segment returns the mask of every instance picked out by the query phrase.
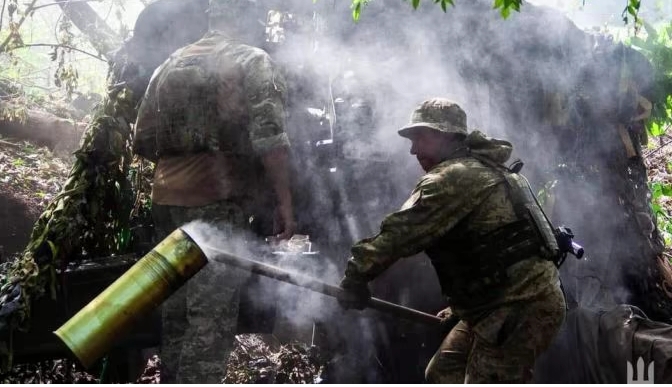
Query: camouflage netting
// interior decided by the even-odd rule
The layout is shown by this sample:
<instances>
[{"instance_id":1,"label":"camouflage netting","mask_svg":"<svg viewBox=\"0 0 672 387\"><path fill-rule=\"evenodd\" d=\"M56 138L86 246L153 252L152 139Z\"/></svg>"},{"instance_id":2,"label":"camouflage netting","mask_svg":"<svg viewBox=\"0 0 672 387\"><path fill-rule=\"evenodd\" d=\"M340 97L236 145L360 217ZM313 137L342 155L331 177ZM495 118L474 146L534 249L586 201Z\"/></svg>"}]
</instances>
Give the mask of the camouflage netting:
<instances>
[{"instance_id":1,"label":"camouflage netting","mask_svg":"<svg viewBox=\"0 0 672 387\"><path fill-rule=\"evenodd\" d=\"M31 364L18 365L9 372L1 376L0 381L5 384L64 384L81 383L90 384L99 382L98 379L78 368L72 361L63 360L59 360L38 362Z\"/></svg>"},{"instance_id":2,"label":"camouflage netting","mask_svg":"<svg viewBox=\"0 0 672 387\"><path fill-rule=\"evenodd\" d=\"M318 349L299 342L281 345L256 334L250 335L236 335L236 344L228 363L227 374L223 382L239 384L260 383L280 383L303 384L320 383L325 361Z\"/></svg>"},{"instance_id":3,"label":"camouflage netting","mask_svg":"<svg viewBox=\"0 0 672 387\"><path fill-rule=\"evenodd\" d=\"M49 204L34 226L30 242L21 256L10 265L0 284L0 329L8 339L3 350L2 365L4 369L11 364L11 348L7 348L6 344L11 343L11 333L13 329L28 329L29 325L31 301L47 292L56 297L56 271L66 268L69 261L126 252L131 244L130 216L135 204L131 188L133 178L131 166L132 156L130 149L131 124L135 116L134 101L128 88L123 85L111 87L109 94L97 109L82 141L81 147L75 154L75 161L61 191Z\"/></svg>"}]
</instances>

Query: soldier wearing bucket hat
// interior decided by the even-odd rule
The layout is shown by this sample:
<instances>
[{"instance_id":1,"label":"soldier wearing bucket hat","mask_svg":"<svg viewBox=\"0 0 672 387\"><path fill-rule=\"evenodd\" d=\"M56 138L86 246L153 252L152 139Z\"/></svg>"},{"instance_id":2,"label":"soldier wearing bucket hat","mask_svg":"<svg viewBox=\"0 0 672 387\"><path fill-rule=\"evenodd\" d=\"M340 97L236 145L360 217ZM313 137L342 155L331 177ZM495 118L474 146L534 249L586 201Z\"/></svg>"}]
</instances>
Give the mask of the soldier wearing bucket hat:
<instances>
[{"instance_id":1,"label":"soldier wearing bucket hat","mask_svg":"<svg viewBox=\"0 0 672 387\"><path fill-rule=\"evenodd\" d=\"M465 138L468 132L467 127L467 118L465 113L459 105L447 99L441 98L434 98L425 101L413 111L409 124L408 124L398 131L400 136L410 138L420 130L427 129L435 130L442 133L463 135Z\"/></svg>"},{"instance_id":2,"label":"soldier wearing bucket hat","mask_svg":"<svg viewBox=\"0 0 672 387\"><path fill-rule=\"evenodd\" d=\"M468 132L466 115L459 105L447 99L441 98L433 98L425 101L416 108L411 115L410 122L397 132L403 137L409 138L412 142L411 154L415 155L423 169L427 172L434 166L456 152L465 147L463 141L466 137Z\"/></svg>"},{"instance_id":3,"label":"soldier wearing bucket hat","mask_svg":"<svg viewBox=\"0 0 672 387\"><path fill-rule=\"evenodd\" d=\"M446 337L426 369L427 381L439 383L461 383L526 382L531 381L535 358L550 345L564 319L565 303L555 262L558 248L551 227L530 192L527 180L502 164L511 156L512 145L507 141L490 138L478 130L468 131L466 115L458 104L443 98L434 98L422 102L412 113L410 122L398 132L411 141L411 151L426 172L400 210L385 217L377 235L354 244L341 285L347 292L338 301L346 308L362 308L370 295L367 284L399 259L424 252L428 255L435 269L449 308L439 313L439 317L458 322Z\"/></svg>"}]
</instances>

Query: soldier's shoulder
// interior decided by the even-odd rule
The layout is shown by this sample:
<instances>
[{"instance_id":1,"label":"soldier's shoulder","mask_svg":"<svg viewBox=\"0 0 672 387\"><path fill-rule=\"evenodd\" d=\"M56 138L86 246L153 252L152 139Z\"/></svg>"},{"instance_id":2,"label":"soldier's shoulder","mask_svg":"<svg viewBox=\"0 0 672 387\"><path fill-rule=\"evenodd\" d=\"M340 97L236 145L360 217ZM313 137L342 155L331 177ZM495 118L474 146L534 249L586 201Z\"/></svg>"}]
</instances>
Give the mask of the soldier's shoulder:
<instances>
[{"instance_id":1,"label":"soldier's shoulder","mask_svg":"<svg viewBox=\"0 0 672 387\"><path fill-rule=\"evenodd\" d=\"M266 61L270 60L270 55L264 50L258 47L248 45L239 43L228 46L221 51L220 50L220 54L233 54L237 61L241 63L247 64L258 63L261 61Z\"/></svg>"},{"instance_id":2,"label":"soldier's shoulder","mask_svg":"<svg viewBox=\"0 0 672 387\"><path fill-rule=\"evenodd\" d=\"M482 188L489 187L498 182L501 178L496 172L471 158L465 157L445 161L439 164L422 177L416 187L424 191L447 190L454 193L457 190L466 194L468 192L476 192Z\"/></svg>"},{"instance_id":3,"label":"soldier's shoulder","mask_svg":"<svg viewBox=\"0 0 672 387\"><path fill-rule=\"evenodd\" d=\"M461 157L444 161L438 164L425 175L428 181L435 181L455 178L463 176L482 172L482 165L475 159L467 157Z\"/></svg>"}]
</instances>

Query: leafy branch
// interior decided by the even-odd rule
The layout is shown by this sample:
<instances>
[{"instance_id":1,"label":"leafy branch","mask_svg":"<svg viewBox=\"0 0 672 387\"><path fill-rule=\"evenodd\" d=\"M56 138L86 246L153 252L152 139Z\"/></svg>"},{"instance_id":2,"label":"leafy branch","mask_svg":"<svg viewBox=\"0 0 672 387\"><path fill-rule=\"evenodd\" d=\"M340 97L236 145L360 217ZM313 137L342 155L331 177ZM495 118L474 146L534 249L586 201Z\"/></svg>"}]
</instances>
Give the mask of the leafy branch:
<instances>
[{"instance_id":1,"label":"leafy branch","mask_svg":"<svg viewBox=\"0 0 672 387\"><path fill-rule=\"evenodd\" d=\"M622 13L622 19L626 25L629 23L629 16L633 17L635 32L637 32L642 24L641 20L638 16L641 4L641 0L626 0L626 5Z\"/></svg>"},{"instance_id":2,"label":"leafy branch","mask_svg":"<svg viewBox=\"0 0 672 387\"><path fill-rule=\"evenodd\" d=\"M20 35L19 30L22 25L25 21L28 15L32 14L37 0L31 0L33 1L29 4L18 22L13 22L12 19L13 15L17 10L16 1L12 1L8 7L8 11L10 18L10 33L0 45L0 52L5 52L7 48L10 43L18 44L22 44Z\"/></svg>"},{"instance_id":3,"label":"leafy branch","mask_svg":"<svg viewBox=\"0 0 672 387\"><path fill-rule=\"evenodd\" d=\"M86 51L70 45L62 44L35 43L37 44L24 44L20 46L15 47L12 49L17 49L33 47L41 47L62 48L68 50L76 51L101 61L106 62L106 60L99 55L94 54L90 52Z\"/></svg>"},{"instance_id":4,"label":"leafy branch","mask_svg":"<svg viewBox=\"0 0 672 387\"><path fill-rule=\"evenodd\" d=\"M493 9L498 9L503 18L508 18L512 10L519 12L523 0L494 0ZM367 5L372 0L352 0L351 5L353 20L358 21L360 18L363 7ZM454 0L431 0L434 4L438 4L441 8L443 12L447 12L448 5L454 6ZM417 9L420 4L420 0L404 0L406 1L410 1L413 9ZM640 1L638 0L629 0L632 1Z\"/></svg>"},{"instance_id":5,"label":"leafy branch","mask_svg":"<svg viewBox=\"0 0 672 387\"><path fill-rule=\"evenodd\" d=\"M33 10L38 10L38 9L47 7L52 6L56 6L60 5L59 2L52 2L54 3L50 3L38 5L33 8ZM94 2L98 2L101 0L68 0L67 3L70 4L83 3Z\"/></svg>"},{"instance_id":6,"label":"leafy branch","mask_svg":"<svg viewBox=\"0 0 672 387\"><path fill-rule=\"evenodd\" d=\"M641 25L641 20L638 15L641 5L641 0L626 0L626 5L622 13L622 19L627 25L629 22L629 18L632 17L634 21L635 29L636 31ZM501 15L504 19L509 17L512 11L520 12L520 10L523 0L494 0L493 9L498 9ZM351 5L353 19L356 21L360 20L361 13L364 6L372 0L352 0ZM443 12L447 12L448 5L454 6L454 0L431 0L435 4L439 4ZM410 1L413 9L417 9L420 4L420 0L404 0L406 1ZM585 5L585 0L582 1Z\"/></svg>"},{"instance_id":7,"label":"leafy branch","mask_svg":"<svg viewBox=\"0 0 672 387\"><path fill-rule=\"evenodd\" d=\"M663 135L672 124L672 72L669 71L672 67L672 23L662 27L658 31L648 24L643 22L642 24L646 31L646 39L636 36L632 36L629 40L629 44L640 52L649 60L653 67L654 73L652 106L651 115L646 124L648 133L655 137Z\"/></svg>"}]
</instances>

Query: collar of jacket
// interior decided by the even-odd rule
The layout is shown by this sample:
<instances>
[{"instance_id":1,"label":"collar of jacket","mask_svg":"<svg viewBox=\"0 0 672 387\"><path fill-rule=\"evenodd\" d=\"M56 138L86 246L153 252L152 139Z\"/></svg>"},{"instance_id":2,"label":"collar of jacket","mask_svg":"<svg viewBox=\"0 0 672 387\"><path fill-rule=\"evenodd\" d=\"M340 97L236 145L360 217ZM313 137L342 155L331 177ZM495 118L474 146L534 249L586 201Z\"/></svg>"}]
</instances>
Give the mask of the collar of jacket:
<instances>
[{"instance_id":1,"label":"collar of jacket","mask_svg":"<svg viewBox=\"0 0 672 387\"><path fill-rule=\"evenodd\" d=\"M442 159L441 162L442 162L453 159L461 158L469 156L470 153L468 147L465 145L455 149Z\"/></svg>"},{"instance_id":2,"label":"collar of jacket","mask_svg":"<svg viewBox=\"0 0 672 387\"><path fill-rule=\"evenodd\" d=\"M232 35L223 31L219 30L211 30L213 31L208 31L204 36L204 38L208 38L217 37L228 40L237 40Z\"/></svg>"}]
</instances>

